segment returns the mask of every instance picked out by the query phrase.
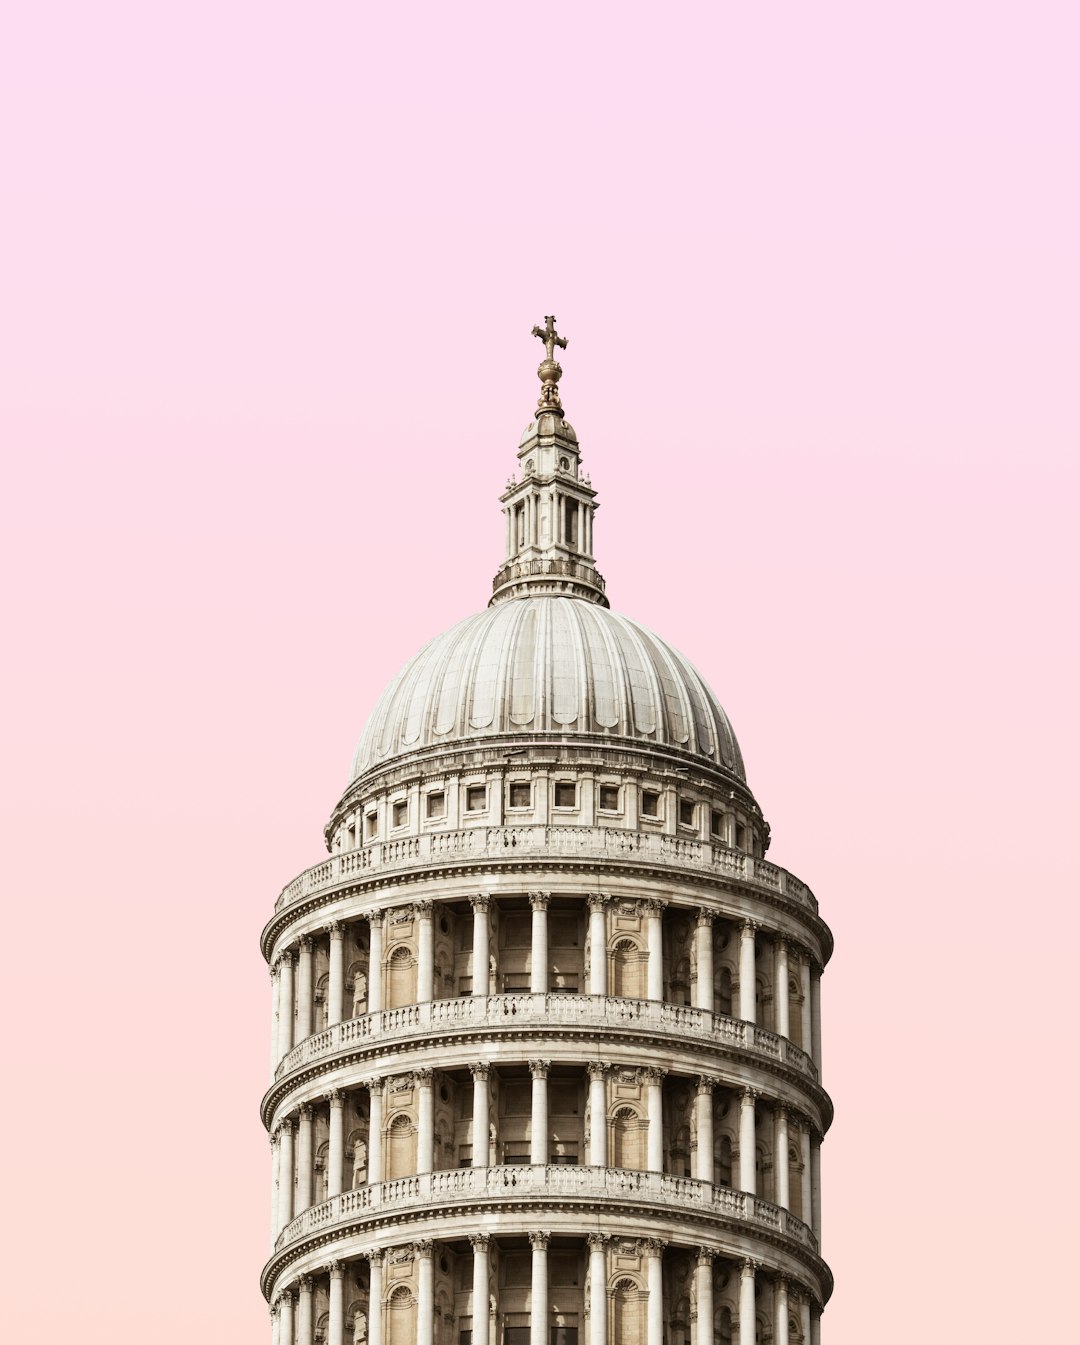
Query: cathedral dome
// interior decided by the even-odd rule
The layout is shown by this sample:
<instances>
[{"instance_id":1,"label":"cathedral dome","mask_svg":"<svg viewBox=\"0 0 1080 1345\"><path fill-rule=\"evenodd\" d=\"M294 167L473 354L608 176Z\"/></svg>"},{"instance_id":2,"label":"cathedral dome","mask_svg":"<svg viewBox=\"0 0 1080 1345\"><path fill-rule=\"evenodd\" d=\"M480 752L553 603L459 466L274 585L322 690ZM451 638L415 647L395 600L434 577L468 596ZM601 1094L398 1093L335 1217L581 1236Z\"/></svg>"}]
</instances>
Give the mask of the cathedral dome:
<instances>
[{"instance_id":1,"label":"cathedral dome","mask_svg":"<svg viewBox=\"0 0 1080 1345\"><path fill-rule=\"evenodd\" d=\"M691 754L744 781L745 775L739 747L727 716L702 678L683 656L641 625L588 599L561 594L532 593L497 603L438 636L409 661L382 695L363 731L353 759L352 781L398 757L442 745L513 735L561 740L580 735Z\"/></svg>"}]
</instances>

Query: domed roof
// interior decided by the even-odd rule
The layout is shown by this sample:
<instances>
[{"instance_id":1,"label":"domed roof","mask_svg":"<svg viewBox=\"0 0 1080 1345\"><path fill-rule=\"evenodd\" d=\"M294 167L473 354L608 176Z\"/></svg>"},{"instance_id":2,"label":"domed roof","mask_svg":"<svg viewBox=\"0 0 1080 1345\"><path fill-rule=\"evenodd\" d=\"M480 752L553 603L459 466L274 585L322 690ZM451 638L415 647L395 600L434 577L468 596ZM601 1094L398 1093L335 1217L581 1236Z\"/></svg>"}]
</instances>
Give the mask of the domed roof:
<instances>
[{"instance_id":1,"label":"domed roof","mask_svg":"<svg viewBox=\"0 0 1080 1345\"><path fill-rule=\"evenodd\" d=\"M705 682L686 659L641 625L589 600L563 595L534 594L495 604L436 637L407 664L383 694L364 728L352 762L352 780L396 757L433 746L505 735L551 735L559 740L577 734L649 744L697 755L745 780L742 756L728 719Z\"/></svg>"}]
</instances>

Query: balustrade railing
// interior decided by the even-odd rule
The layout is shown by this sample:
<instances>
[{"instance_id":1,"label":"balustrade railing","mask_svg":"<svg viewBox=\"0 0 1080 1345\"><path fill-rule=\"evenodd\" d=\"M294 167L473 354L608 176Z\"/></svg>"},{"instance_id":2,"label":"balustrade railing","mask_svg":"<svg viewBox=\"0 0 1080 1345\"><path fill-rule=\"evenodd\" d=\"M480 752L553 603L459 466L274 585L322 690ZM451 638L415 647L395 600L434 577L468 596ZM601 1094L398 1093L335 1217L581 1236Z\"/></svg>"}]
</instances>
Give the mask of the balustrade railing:
<instances>
[{"instance_id":1,"label":"balustrade railing","mask_svg":"<svg viewBox=\"0 0 1080 1345\"><path fill-rule=\"evenodd\" d=\"M302 873L283 889L275 905L276 913L295 901L324 892L354 877L453 860L506 857L510 853L607 859L650 858L664 864L730 877L785 895L816 914L818 903L807 885L777 865L716 843L648 832L570 825L524 825L467 828L372 843L336 854Z\"/></svg>"},{"instance_id":2,"label":"balustrade railing","mask_svg":"<svg viewBox=\"0 0 1080 1345\"><path fill-rule=\"evenodd\" d=\"M368 1041L387 1042L412 1035L478 1028L486 1030L514 1024L565 1026L629 1027L653 1034L693 1037L700 1041L721 1043L787 1063L815 1082L819 1075L811 1057L791 1041L750 1022L698 1008L655 1001L602 996L523 992L491 996L465 996L384 1010L347 1019L298 1043L281 1059L274 1078L279 1079L294 1070Z\"/></svg>"},{"instance_id":3,"label":"balustrade railing","mask_svg":"<svg viewBox=\"0 0 1080 1345\"><path fill-rule=\"evenodd\" d=\"M789 1211L750 1194L696 1179L646 1171L588 1166L548 1165L503 1165L446 1170L398 1179L352 1189L303 1211L281 1230L275 1245L278 1252L297 1240L374 1213L477 1202L511 1201L525 1194L537 1199L574 1197L617 1204L640 1203L670 1209L675 1218L689 1206L786 1235L816 1253L819 1246L811 1228Z\"/></svg>"}]
</instances>

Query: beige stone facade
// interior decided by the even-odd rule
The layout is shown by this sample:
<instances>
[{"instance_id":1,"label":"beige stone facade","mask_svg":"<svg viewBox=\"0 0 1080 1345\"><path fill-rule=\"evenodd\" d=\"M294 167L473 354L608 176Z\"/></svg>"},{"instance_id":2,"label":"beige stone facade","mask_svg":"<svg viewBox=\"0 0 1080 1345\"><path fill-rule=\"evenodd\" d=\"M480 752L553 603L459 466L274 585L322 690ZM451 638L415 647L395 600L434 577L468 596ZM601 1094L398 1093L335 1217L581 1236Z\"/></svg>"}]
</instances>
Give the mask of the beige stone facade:
<instances>
[{"instance_id":1,"label":"beige stone facade","mask_svg":"<svg viewBox=\"0 0 1080 1345\"><path fill-rule=\"evenodd\" d=\"M273 1153L272 1244L262 1283L272 1311L274 1345L707 1345L812 1345L832 1280L820 1253L820 1145L832 1115L821 1081L819 982L833 942L807 886L765 858L770 838L725 714L694 668L649 631L610 611L591 549L596 500L559 401L550 344L540 408L519 445L519 474L503 494L507 548L490 607L429 644L388 688L360 739L352 780L327 825L328 857L287 886L262 937L274 984L270 1086L262 1105Z\"/></svg>"}]
</instances>

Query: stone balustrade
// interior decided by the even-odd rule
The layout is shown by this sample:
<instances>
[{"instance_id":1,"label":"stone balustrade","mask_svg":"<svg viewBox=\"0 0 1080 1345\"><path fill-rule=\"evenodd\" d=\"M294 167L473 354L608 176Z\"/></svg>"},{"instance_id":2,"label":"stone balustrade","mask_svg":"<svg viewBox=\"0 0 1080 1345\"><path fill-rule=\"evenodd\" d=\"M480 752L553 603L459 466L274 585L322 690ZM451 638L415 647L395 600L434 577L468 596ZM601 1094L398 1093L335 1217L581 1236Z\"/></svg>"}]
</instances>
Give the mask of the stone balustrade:
<instances>
[{"instance_id":1,"label":"stone balustrade","mask_svg":"<svg viewBox=\"0 0 1080 1345\"><path fill-rule=\"evenodd\" d=\"M538 861L570 857L607 863L631 860L652 861L670 871L681 869L703 872L782 895L816 915L819 905L808 886L787 871L767 861L720 844L658 833L609 828L561 825L526 825L467 828L376 842L334 855L302 873L284 888L275 904L277 914L293 903L326 892L357 878L449 863L534 856Z\"/></svg>"},{"instance_id":2,"label":"stone balustrade","mask_svg":"<svg viewBox=\"0 0 1080 1345\"><path fill-rule=\"evenodd\" d=\"M475 1030L492 1031L500 1027L534 1024L539 1027L584 1026L612 1029L625 1028L651 1035L693 1039L696 1045L710 1041L788 1064L815 1084L819 1074L810 1056L789 1040L750 1022L690 1006L654 1001L590 995L522 992L490 996L466 996L393 1008L345 1020L311 1036L292 1048L280 1061L274 1077L279 1080L292 1071L362 1044L389 1042L399 1038Z\"/></svg>"},{"instance_id":3,"label":"stone balustrade","mask_svg":"<svg viewBox=\"0 0 1080 1345\"><path fill-rule=\"evenodd\" d=\"M396 1179L348 1190L306 1210L287 1224L276 1240L275 1251L280 1252L297 1241L366 1218L430 1207L439 1209L479 1202L486 1208L526 1196L533 1202L579 1198L585 1201L602 1201L617 1206L650 1206L679 1220L688 1207L781 1234L817 1255L819 1243L810 1228L790 1212L753 1195L697 1179L644 1171L586 1166L540 1165L502 1165L452 1169Z\"/></svg>"}]
</instances>

